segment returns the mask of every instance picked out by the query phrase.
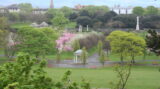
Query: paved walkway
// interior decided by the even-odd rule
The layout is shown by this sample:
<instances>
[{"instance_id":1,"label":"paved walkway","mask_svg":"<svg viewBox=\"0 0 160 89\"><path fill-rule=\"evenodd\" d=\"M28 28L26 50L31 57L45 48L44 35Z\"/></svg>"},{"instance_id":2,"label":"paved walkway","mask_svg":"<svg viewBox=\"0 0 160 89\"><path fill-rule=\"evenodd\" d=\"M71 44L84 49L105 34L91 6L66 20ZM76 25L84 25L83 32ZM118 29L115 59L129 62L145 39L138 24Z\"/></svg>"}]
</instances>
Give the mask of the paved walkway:
<instances>
[{"instance_id":1,"label":"paved walkway","mask_svg":"<svg viewBox=\"0 0 160 89\"><path fill-rule=\"evenodd\" d=\"M64 60L58 63L54 60L49 60L48 63L49 68L50 67L54 67L69 68L99 68L104 66L99 62L98 58L99 60L99 57L97 53L91 56L87 59L87 64L86 65L80 64L82 63L76 64L72 61L74 60ZM147 62L160 62L160 60L137 60L136 62L137 64L135 65L142 65L151 66L155 66L152 64L142 64L140 63ZM105 65L105 67L114 65L115 64L122 63L119 61L105 61L104 67ZM129 63L131 61L125 61L125 63ZM158 65L159 67L160 65L160 64Z\"/></svg>"}]
</instances>

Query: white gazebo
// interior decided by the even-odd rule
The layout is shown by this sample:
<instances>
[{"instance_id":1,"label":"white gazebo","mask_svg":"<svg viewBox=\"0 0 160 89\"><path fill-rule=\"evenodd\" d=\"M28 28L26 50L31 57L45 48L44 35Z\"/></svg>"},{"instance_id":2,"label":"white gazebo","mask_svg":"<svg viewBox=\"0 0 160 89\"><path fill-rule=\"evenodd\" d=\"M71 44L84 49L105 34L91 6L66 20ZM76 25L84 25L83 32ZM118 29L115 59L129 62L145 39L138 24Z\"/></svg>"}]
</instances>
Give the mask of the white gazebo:
<instances>
[{"instance_id":1,"label":"white gazebo","mask_svg":"<svg viewBox=\"0 0 160 89\"><path fill-rule=\"evenodd\" d=\"M80 59L78 62L78 60L81 56L83 52L84 51L80 49L74 52L74 63L78 63L82 61Z\"/></svg>"}]
</instances>

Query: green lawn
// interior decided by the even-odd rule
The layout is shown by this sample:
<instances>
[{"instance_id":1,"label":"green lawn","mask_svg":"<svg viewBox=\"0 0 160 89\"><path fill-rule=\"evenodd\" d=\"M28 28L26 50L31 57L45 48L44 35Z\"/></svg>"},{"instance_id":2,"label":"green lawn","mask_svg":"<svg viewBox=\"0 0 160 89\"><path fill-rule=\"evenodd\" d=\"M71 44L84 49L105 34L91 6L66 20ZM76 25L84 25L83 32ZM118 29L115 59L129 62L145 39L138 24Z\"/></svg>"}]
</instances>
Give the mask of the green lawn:
<instances>
[{"instance_id":1,"label":"green lawn","mask_svg":"<svg viewBox=\"0 0 160 89\"><path fill-rule=\"evenodd\" d=\"M11 27L12 28L18 29L24 27L29 26L31 24L29 23L15 23L17 24L12 24Z\"/></svg>"},{"instance_id":2,"label":"green lawn","mask_svg":"<svg viewBox=\"0 0 160 89\"><path fill-rule=\"evenodd\" d=\"M143 56L136 56L135 59L136 60L160 60L160 56L156 56L153 52L153 54L148 54L145 59L144 58ZM107 58L108 60L113 61L120 61L120 57L119 56L114 54L110 54ZM129 57L127 57L124 59L131 60L131 58Z\"/></svg>"},{"instance_id":3,"label":"green lawn","mask_svg":"<svg viewBox=\"0 0 160 89\"><path fill-rule=\"evenodd\" d=\"M61 55L61 60L72 60L74 57L74 52L62 52ZM88 57L94 55L92 54L96 53L96 47L93 48L89 50L88 51ZM56 58L56 54L51 54L53 55L48 55L47 54L46 59L55 60Z\"/></svg>"},{"instance_id":4,"label":"green lawn","mask_svg":"<svg viewBox=\"0 0 160 89\"><path fill-rule=\"evenodd\" d=\"M57 68L47 68L46 70L49 76L53 78L54 81L59 81L65 72L65 71L70 70L72 71L71 79L74 81L80 82L82 78L84 78L90 82L93 87L97 88L109 88L111 87L110 82L115 82L117 78L116 75L116 74L113 70L113 68L109 68L95 69L79 69ZM127 89L156 89L160 88L160 72L158 72L158 67L135 67L132 69L132 73L131 76L127 85Z\"/></svg>"}]
</instances>

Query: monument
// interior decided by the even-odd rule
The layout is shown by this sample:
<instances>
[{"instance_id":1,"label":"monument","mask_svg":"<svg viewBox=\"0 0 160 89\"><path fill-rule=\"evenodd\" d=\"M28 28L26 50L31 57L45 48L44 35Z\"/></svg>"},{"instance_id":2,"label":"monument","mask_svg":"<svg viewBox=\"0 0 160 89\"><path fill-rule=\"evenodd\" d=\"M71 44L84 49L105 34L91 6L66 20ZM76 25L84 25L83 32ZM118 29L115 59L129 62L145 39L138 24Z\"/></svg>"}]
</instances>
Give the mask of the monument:
<instances>
[{"instance_id":1,"label":"monument","mask_svg":"<svg viewBox=\"0 0 160 89\"><path fill-rule=\"evenodd\" d=\"M50 4L50 8L54 8L53 0L51 0Z\"/></svg>"},{"instance_id":2,"label":"monument","mask_svg":"<svg viewBox=\"0 0 160 89\"><path fill-rule=\"evenodd\" d=\"M140 30L139 23L139 16L137 16L137 21L136 30Z\"/></svg>"}]
</instances>

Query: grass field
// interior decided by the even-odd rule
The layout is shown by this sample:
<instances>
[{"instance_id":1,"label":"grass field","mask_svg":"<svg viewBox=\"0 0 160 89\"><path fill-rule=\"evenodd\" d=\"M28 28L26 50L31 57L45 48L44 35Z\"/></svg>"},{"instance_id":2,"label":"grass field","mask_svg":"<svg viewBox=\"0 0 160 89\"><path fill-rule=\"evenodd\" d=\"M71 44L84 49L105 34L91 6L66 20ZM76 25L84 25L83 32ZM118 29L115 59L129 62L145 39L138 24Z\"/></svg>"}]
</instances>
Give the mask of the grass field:
<instances>
[{"instance_id":1,"label":"grass field","mask_svg":"<svg viewBox=\"0 0 160 89\"><path fill-rule=\"evenodd\" d=\"M113 68L109 68L95 69L73 69L55 68L48 68L46 69L45 69L50 77L55 81L59 81L59 79L61 79L63 75L67 70L71 70L72 72L71 79L74 81L80 82L82 78L83 78L89 81L90 82L92 87L97 88L109 88L111 87L110 82L115 82L117 78L116 75L116 74L113 70ZM131 77L129 79L126 89L156 89L160 88L160 72L158 71L158 67L133 67Z\"/></svg>"},{"instance_id":2,"label":"grass field","mask_svg":"<svg viewBox=\"0 0 160 89\"><path fill-rule=\"evenodd\" d=\"M31 24L29 23L15 23L17 24L13 24L12 23L11 28L17 29L28 26Z\"/></svg>"}]
</instances>

